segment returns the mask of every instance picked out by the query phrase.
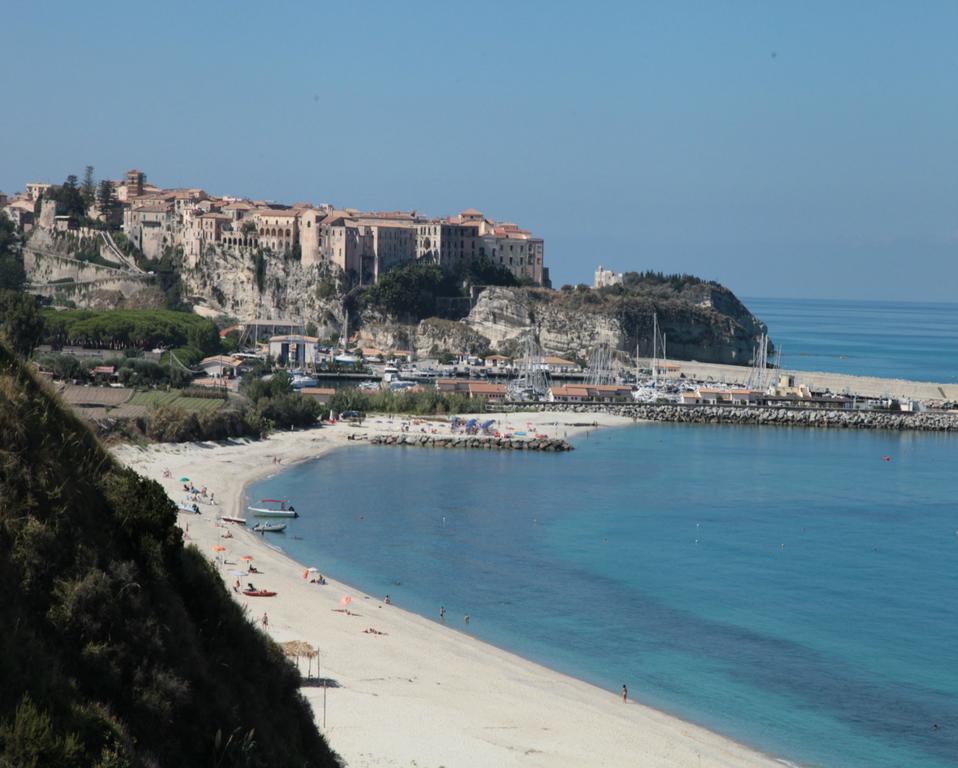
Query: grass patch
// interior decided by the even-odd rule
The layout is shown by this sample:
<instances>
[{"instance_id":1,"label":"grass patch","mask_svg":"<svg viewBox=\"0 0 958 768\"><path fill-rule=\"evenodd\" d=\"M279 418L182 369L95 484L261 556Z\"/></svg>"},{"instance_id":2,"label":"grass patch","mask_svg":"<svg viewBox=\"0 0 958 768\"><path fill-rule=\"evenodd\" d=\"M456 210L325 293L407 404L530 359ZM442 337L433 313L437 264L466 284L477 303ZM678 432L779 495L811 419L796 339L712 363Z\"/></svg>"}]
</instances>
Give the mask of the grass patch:
<instances>
[{"instance_id":1,"label":"grass patch","mask_svg":"<svg viewBox=\"0 0 958 768\"><path fill-rule=\"evenodd\" d=\"M193 412L212 412L218 410L225 401L220 399L216 399L184 396L177 391L166 392L162 391L137 392L128 403L134 405L141 405L153 408L167 406Z\"/></svg>"}]
</instances>

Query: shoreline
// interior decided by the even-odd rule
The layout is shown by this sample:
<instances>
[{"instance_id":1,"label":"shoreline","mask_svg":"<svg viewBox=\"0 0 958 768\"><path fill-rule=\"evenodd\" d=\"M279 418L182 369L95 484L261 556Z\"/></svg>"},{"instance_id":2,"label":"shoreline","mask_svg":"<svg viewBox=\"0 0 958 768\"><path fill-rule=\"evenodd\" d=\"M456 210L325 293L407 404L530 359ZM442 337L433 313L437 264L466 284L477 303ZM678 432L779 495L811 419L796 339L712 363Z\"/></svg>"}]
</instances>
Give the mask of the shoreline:
<instances>
[{"instance_id":1,"label":"shoreline","mask_svg":"<svg viewBox=\"0 0 958 768\"><path fill-rule=\"evenodd\" d=\"M214 446L208 444L120 446L113 450L117 459L161 483L174 500L183 495L177 478L183 475L215 492L219 505L202 507L202 514L177 517L187 539L213 561L215 544L227 547L218 568L229 588L244 563L238 558L249 553L260 573L237 578L280 593L274 598L235 596L256 623L267 612L270 635L278 642L302 639L319 648L322 677L334 681L335 688L304 687L302 691L313 707L319 728L348 765L509 765L572 766L581 764L675 766L778 766L791 764L634 700L623 706L617 693L554 670L470 635L453 617L446 624L395 606L329 577L326 586L311 584L301 577L308 564L300 562L247 529L217 522L219 515L240 514L248 485L303 462L318 459L348 444L349 424L277 434L266 440ZM635 424L632 419L609 417L596 419L597 425L560 423L572 413L513 414L572 437L594 428ZM347 615L340 606L344 594L353 597ZM174 477L162 479L167 467ZM366 634L368 627L384 634ZM327 706L324 729L324 692Z\"/></svg>"}]
</instances>

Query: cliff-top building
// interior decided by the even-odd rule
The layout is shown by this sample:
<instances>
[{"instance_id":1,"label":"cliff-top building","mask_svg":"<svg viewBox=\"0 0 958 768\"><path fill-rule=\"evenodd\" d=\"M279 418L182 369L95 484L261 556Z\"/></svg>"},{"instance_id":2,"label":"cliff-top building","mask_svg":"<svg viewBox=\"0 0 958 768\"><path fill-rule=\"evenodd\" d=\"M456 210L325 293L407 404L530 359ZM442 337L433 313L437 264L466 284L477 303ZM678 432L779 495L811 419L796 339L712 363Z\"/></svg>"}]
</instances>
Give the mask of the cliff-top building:
<instances>
[{"instance_id":1,"label":"cliff-top building","mask_svg":"<svg viewBox=\"0 0 958 768\"><path fill-rule=\"evenodd\" d=\"M540 285L548 285L548 271L544 264L544 241L513 223L491 221L473 207L453 216L437 218L423 217L415 211L361 212L355 209L337 210L328 205L313 206L303 203L287 206L232 197L214 197L199 188L162 189L147 183L144 172L132 168L121 181L112 182L123 212L123 229L130 240L150 259L160 258L167 247L181 248L188 268L196 268L210 249L241 251L245 249L261 250L286 257L298 256L304 266L327 263L349 275L361 285L377 281L382 274L402 264L417 261L430 262L451 270L482 259L510 271L518 279ZM5 207L21 229L29 223L25 204L11 210L9 201ZM30 183L24 198L32 201L39 198L50 184Z\"/></svg>"},{"instance_id":2,"label":"cliff-top building","mask_svg":"<svg viewBox=\"0 0 958 768\"><path fill-rule=\"evenodd\" d=\"M617 273L611 270L604 269L601 265L595 270L594 281L594 287L595 289L616 285L621 285L623 282L623 273Z\"/></svg>"}]
</instances>

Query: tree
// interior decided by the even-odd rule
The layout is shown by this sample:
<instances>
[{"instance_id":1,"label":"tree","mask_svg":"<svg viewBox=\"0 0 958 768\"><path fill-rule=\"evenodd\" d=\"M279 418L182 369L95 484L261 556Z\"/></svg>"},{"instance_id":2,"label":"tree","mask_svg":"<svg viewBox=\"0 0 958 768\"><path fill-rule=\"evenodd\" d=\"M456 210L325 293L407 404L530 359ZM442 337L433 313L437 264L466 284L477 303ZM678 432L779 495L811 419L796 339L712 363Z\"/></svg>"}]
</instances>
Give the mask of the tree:
<instances>
[{"instance_id":1,"label":"tree","mask_svg":"<svg viewBox=\"0 0 958 768\"><path fill-rule=\"evenodd\" d=\"M21 257L14 250L16 239L13 223L4 215L0 213L0 290L10 290L17 291L21 290L25 282L26 277Z\"/></svg>"},{"instance_id":2,"label":"tree","mask_svg":"<svg viewBox=\"0 0 958 768\"><path fill-rule=\"evenodd\" d=\"M97 209L99 214L105 221L109 222L113 215L117 203L114 189L112 183L106 179L102 179L97 186Z\"/></svg>"},{"instance_id":3,"label":"tree","mask_svg":"<svg viewBox=\"0 0 958 768\"><path fill-rule=\"evenodd\" d=\"M17 354L26 358L40 342L44 329L44 321L41 314L37 297L14 290L1 290L0 295L0 335Z\"/></svg>"},{"instance_id":4,"label":"tree","mask_svg":"<svg viewBox=\"0 0 958 768\"><path fill-rule=\"evenodd\" d=\"M59 213L80 218L85 215L85 208L83 199L76 175L69 175L63 184L59 186L53 186L46 190L43 197L56 201Z\"/></svg>"},{"instance_id":5,"label":"tree","mask_svg":"<svg viewBox=\"0 0 958 768\"><path fill-rule=\"evenodd\" d=\"M316 324L312 321L307 321L305 328L305 335L312 337L316 337L318 330Z\"/></svg>"},{"instance_id":6,"label":"tree","mask_svg":"<svg viewBox=\"0 0 958 768\"><path fill-rule=\"evenodd\" d=\"M94 177L94 167L91 165L86 165L83 180L80 190L85 205L88 210L96 201L96 185Z\"/></svg>"}]
</instances>

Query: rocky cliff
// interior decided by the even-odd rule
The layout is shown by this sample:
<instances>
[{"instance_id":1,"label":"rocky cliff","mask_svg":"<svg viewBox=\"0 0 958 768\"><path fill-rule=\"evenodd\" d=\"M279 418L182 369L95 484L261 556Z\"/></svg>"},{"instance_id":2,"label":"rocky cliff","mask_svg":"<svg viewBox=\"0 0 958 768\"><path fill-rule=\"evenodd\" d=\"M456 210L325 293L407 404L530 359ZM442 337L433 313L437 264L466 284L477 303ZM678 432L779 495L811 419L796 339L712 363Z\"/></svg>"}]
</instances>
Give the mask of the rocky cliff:
<instances>
[{"instance_id":1,"label":"rocky cliff","mask_svg":"<svg viewBox=\"0 0 958 768\"><path fill-rule=\"evenodd\" d=\"M602 345L632 356L638 348L642 356L652 353L653 314L657 314L660 331L666 338L668 356L675 358L714 362L746 364L750 361L758 337L767 329L728 289L712 284L701 283L683 290L663 289L652 291L606 290L598 291L549 291L540 289L490 288L484 291L463 323L489 341L491 348L511 353L523 337L534 331L545 352L586 360L597 346Z\"/></svg>"},{"instance_id":2,"label":"rocky cliff","mask_svg":"<svg viewBox=\"0 0 958 768\"><path fill-rule=\"evenodd\" d=\"M286 319L315 324L320 338L339 337L348 305L354 305L350 330L359 330L361 344L386 349L408 349L425 358L442 352L483 354L491 349L515 355L525 337L534 334L545 352L586 361L600 344L627 355L651 355L653 314L657 315L660 331L666 337L668 357L720 363L747 364L765 327L726 287L691 277L628 273L625 284L596 290L568 287L559 291L535 288L486 287L475 299L458 299L472 307L466 316L456 320L428 318L416 323L402 322L380 310L350 301L342 275L328 265L305 266L295 259L253 249L226 249L211 247L189 258L173 250L174 268L179 276L182 298L200 311L245 319L258 318ZM24 250L32 291L63 297L66 291L79 306L155 306L164 299L150 273L113 261L122 256L105 241L91 244L40 226ZM78 262L75 252L98 248L93 258ZM445 296L436 295L436 307Z\"/></svg>"},{"instance_id":3,"label":"rocky cliff","mask_svg":"<svg viewBox=\"0 0 958 768\"><path fill-rule=\"evenodd\" d=\"M339 335L343 316L343 287L338 277L328 265L303 266L299 261L250 249L234 250L207 248L193 267L183 261L180 272L184 298L193 304L220 313L243 319L260 318L285 319L316 323L320 338Z\"/></svg>"}]
</instances>

